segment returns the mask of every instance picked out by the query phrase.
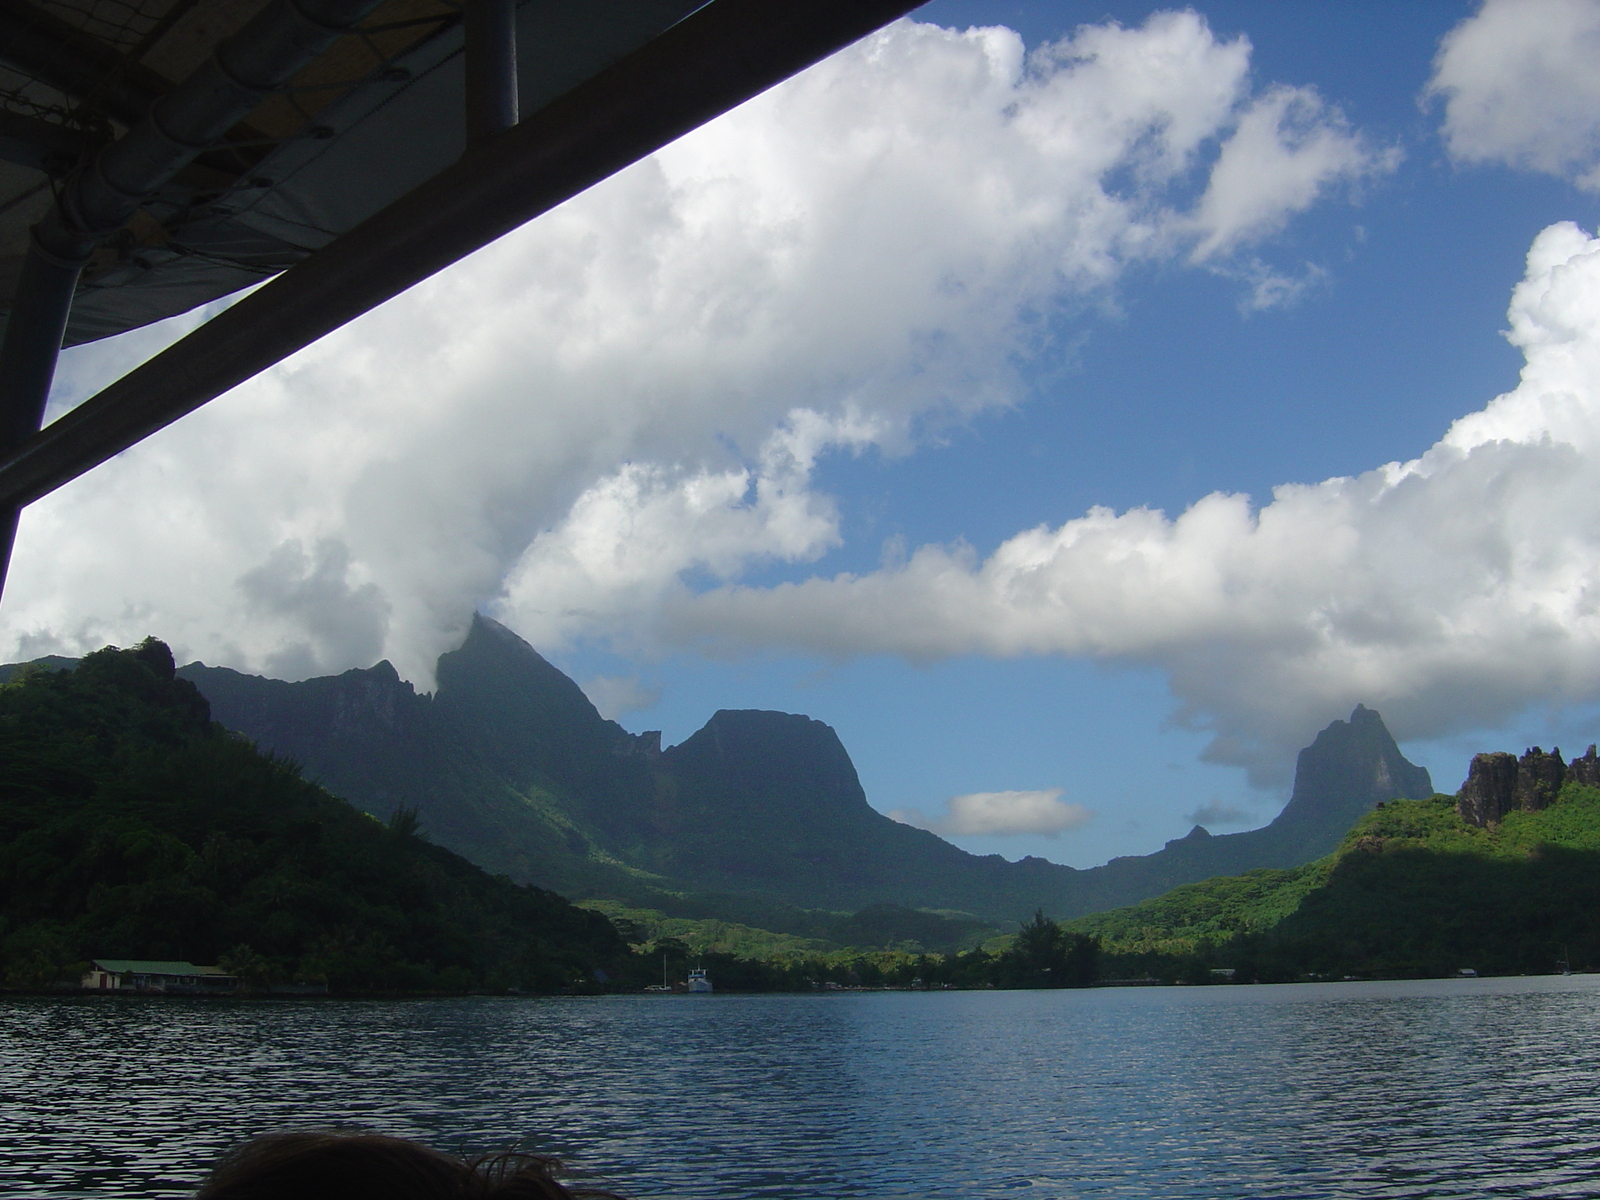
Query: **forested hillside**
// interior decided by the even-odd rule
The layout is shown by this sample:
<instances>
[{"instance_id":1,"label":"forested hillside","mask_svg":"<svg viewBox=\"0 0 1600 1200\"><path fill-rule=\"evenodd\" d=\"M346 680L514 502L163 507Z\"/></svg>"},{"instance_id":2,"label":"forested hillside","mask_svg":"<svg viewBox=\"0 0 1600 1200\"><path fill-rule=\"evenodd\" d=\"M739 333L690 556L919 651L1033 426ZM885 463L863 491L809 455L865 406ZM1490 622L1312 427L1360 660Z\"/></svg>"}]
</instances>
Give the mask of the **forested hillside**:
<instances>
[{"instance_id":1,"label":"forested hillside","mask_svg":"<svg viewBox=\"0 0 1600 1200\"><path fill-rule=\"evenodd\" d=\"M0 687L0 970L13 985L39 984L67 975L89 956L229 963L249 981L326 982L336 990L506 988L553 990L591 984L596 970L627 963L629 948L604 916L576 908L554 894L495 878L420 836L414 811L403 808L385 825L301 778L291 764L268 757L211 721L207 702L190 682L176 678L167 646L149 638L134 651L109 648L85 657L75 670L33 670Z\"/></svg>"},{"instance_id":2,"label":"forested hillside","mask_svg":"<svg viewBox=\"0 0 1600 1200\"><path fill-rule=\"evenodd\" d=\"M637 983L677 932L661 926L641 936L643 913L609 905L650 956L641 964L611 922L552 893L491 876L422 836L416 809L398 803L386 823L356 810L211 720L206 698L175 673L168 648L151 638L134 650L103 649L71 669L20 671L0 692L0 973L24 987L63 977L89 956L224 961L253 982L327 982L336 990L572 989L606 976ZM766 967L719 953L726 981L752 987L805 986L828 971L870 972L866 959L819 960L829 946L896 946L901 975L960 985L1057 986L1099 975L1216 981L1218 969L1255 980L1533 972L1600 965L1600 764L1593 753L1570 764L1536 749L1524 756L1480 755L1463 796L1388 800L1359 820L1332 855L1297 868L1257 870L1179 887L1155 899L1057 926L1038 915L1011 951L949 953L984 936L983 924L881 904L849 917L804 912L727 891L725 901L788 915L811 945ZM624 877L667 878L707 860L710 884L730 888L762 874L799 881L791 862L817 864L825 878L819 895L843 899L883 878L917 887L915 855L880 877L874 830L848 758L826 725L783 714L723 713L685 744L659 757L645 750L649 790L617 799L634 818L596 813L586 825L636 849ZM585 748L556 747L580 774L603 763ZM640 812L679 836L667 846L650 845ZM825 829L855 830L855 849L816 840ZM502 769L526 748L502 745ZM792 747L792 757L764 758L773 745Z\"/></svg>"},{"instance_id":3,"label":"forested hillside","mask_svg":"<svg viewBox=\"0 0 1600 1200\"><path fill-rule=\"evenodd\" d=\"M1135 906L1078 919L1065 928L1101 938L1108 973L1206 979L1214 968L1232 968L1241 979L1445 976L1468 968L1485 974L1548 973L1569 962L1574 969L1600 967L1600 789L1569 779L1547 808L1506 812L1499 822L1481 826L1463 816L1457 797L1391 801L1357 822L1333 855L1294 870L1257 870L1189 885Z\"/></svg>"}]
</instances>

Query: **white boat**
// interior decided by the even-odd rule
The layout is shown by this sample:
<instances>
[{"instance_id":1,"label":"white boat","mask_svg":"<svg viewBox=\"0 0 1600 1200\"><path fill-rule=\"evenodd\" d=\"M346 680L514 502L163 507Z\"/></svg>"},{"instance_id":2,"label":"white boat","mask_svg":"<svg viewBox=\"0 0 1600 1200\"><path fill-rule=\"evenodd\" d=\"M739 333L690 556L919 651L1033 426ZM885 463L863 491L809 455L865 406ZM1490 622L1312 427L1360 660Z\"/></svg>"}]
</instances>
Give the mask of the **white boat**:
<instances>
[{"instance_id":1,"label":"white boat","mask_svg":"<svg viewBox=\"0 0 1600 1200\"><path fill-rule=\"evenodd\" d=\"M688 993L693 994L707 994L713 991L712 985L704 968L694 968L689 971L687 981Z\"/></svg>"}]
</instances>

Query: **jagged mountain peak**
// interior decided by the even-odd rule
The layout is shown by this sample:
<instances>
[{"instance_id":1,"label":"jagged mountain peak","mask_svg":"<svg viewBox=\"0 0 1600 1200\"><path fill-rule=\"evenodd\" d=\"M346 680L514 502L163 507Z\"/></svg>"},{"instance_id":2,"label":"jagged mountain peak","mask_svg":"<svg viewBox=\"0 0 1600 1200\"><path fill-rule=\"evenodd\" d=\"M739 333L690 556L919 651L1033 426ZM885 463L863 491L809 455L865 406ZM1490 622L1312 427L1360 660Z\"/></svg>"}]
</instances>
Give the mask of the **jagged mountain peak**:
<instances>
[{"instance_id":1,"label":"jagged mountain peak","mask_svg":"<svg viewBox=\"0 0 1600 1200\"><path fill-rule=\"evenodd\" d=\"M508 627L481 613L475 612L461 646L440 656L440 664L452 660L474 664L493 664L502 669L560 672L529 643Z\"/></svg>"},{"instance_id":2,"label":"jagged mountain peak","mask_svg":"<svg viewBox=\"0 0 1600 1200\"><path fill-rule=\"evenodd\" d=\"M1312 744L1301 751L1297 763L1294 797L1309 795L1324 784L1331 770L1354 770L1371 779L1380 790L1387 790L1378 782L1386 777L1403 795L1420 797L1433 794L1428 771L1407 761L1377 711L1358 703L1348 721L1335 720L1318 733Z\"/></svg>"},{"instance_id":3,"label":"jagged mountain peak","mask_svg":"<svg viewBox=\"0 0 1600 1200\"><path fill-rule=\"evenodd\" d=\"M408 687L412 686L407 681L402 681L396 669L389 660L383 659L363 672L361 668L354 668L344 673L350 676L359 672L369 675L379 681L386 683L403 683Z\"/></svg>"},{"instance_id":4,"label":"jagged mountain peak","mask_svg":"<svg viewBox=\"0 0 1600 1200\"><path fill-rule=\"evenodd\" d=\"M843 748L835 730L824 722L805 715L772 710L740 710L718 709L700 730L683 744L703 735L709 739L720 757L736 757L760 750L773 739L796 743L804 742Z\"/></svg>"},{"instance_id":5,"label":"jagged mountain peak","mask_svg":"<svg viewBox=\"0 0 1600 1200\"><path fill-rule=\"evenodd\" d=\"M1399 798L1423 798L1434 794L1429 771L1406 760L1376 709L1358 703L1348 721L1334 720L1299 754L1292 798L1271 826L1283 830L1298 829L1339 834L1378 802Z\"/></svg>"},{"instance_id":6,"label":"jagged mountain peak","mask_svg":"<svg viewBox=\"0 0 1600 1200\"><path fill-rule=\"evenodd\" d=\"M475 643L497 646L506 652L529 656L541 662L545 661L532 645L508 627L480 612L474 612L466 638L463 643L463 649Z\"/></svg>"},{"instance_id":7,"label":"jagged mountain peak","mask_svg":"<svg viewBox=\"0 0 1600 1200\"><path fill-rule=\"evenodd\" d=\"M509 628L477 612L460 648L441 655L437 663L438 699L447 706L476 713L480 718L519 723L555 720L562 724L608 725L580 687Z\"/></svg>"},{"instance_id":8,"label":"jagged mountain peak","mask_svg":"<svg viewBox=\"0 0 1600 1200\"><path fill-rule=\"evenodd\" d=\"M689 771L708 781L715 780L717 792L750 796L777 791L826 799L829 803L869 808L852 761L833 727L804 715L764 710L718 710L698 732L663 753L663 761L671 768Z\"/></svg>"}]
</instances>

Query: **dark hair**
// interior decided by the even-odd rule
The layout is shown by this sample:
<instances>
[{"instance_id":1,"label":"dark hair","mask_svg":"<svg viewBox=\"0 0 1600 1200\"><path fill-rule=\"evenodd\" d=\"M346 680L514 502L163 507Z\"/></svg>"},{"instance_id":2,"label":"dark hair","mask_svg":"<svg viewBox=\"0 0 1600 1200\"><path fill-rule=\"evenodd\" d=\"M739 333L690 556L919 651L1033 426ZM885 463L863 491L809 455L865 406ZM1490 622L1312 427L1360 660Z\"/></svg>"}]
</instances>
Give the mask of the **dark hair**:
<instances>
[{"instance_id":1,"label":"dark hair","mask_svg":"<svg viewBox=\"0 0 1600 1200\"><path fill-rule=\"evenodd\" d=\"M556 1180L562 1165L555 1158L510 1152L465 1161L406 1139L358 1132L323 1130L272 1134L256 1138L230 1153L216 1166L196 1195L196 1200L583 1200L617 1200L608 1193L585 1189L569 1189Z\"/></svg>"}]
</instances>

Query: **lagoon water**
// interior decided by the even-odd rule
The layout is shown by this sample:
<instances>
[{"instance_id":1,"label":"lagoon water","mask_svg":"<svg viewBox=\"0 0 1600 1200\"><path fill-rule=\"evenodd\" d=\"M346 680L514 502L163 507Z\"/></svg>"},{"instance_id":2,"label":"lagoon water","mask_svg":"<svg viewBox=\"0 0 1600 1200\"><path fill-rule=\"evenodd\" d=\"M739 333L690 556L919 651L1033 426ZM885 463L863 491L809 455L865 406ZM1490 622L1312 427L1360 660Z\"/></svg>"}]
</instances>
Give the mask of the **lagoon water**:
<instances>
[{"instance_id":1,"label":"lagoon water","mask_svg":"<svg viewBox=\"0 0 1600 1200\"><path fill-rule=\"evenodd\" d=\"M103 997L0 1000L0 1193L9 1196L184 1196L221 1150L258 1131L319 1125L356 1125L415 1137L464 1154L516 1145L570 1157L597 1183L645 1198L996 1197L1600 1197L1600 976L1560 978L1046 992L374 1001L169 1001Z\"/></svg>"}]
</instances>

